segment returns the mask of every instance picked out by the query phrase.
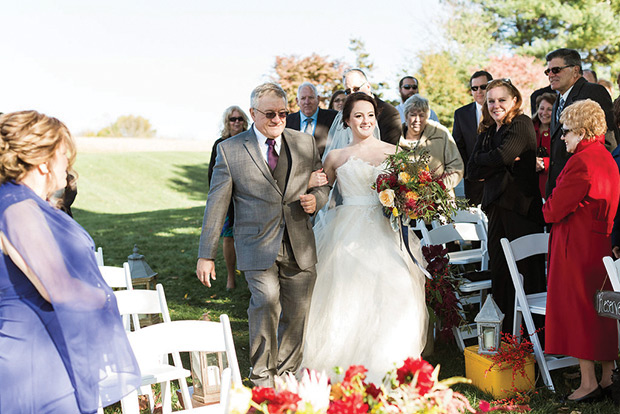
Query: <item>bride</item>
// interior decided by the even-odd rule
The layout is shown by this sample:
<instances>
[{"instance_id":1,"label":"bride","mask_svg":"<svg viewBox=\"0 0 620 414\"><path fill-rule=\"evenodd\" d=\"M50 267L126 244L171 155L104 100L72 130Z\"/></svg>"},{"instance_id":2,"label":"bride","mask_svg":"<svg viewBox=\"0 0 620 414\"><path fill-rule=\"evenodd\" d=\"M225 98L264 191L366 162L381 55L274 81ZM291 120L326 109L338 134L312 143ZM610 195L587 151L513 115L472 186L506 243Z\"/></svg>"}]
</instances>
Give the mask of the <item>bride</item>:
<instances>
[{"instance_id":1,"label":"bride","mask_svg":"<svg viewBox=\"0 0 620 414\"><path fill-rule=\"evenodd\" d=\"M399 233L393 231L388 220L383 216L377 193L371 187L382 167L387 155L395 152L396 146L372 138L376 123L376 105L373 98L361 92L349 96L343 109L343 124L351 129L353 138L349 146L331 151L324 162L324 170L331 185L338 178L337 185L343 197L343 204L330 210L314 228L318 254L317 277L311 303L302 367L329 372L336 366L365 365L369 381L380 382L385 373L408 357L419 357L426 341L427 315L424 292L424 277L400 243ZM411 249L419 262L423 263L417 238L410 232Z\"/></svg>"}]
</instances>

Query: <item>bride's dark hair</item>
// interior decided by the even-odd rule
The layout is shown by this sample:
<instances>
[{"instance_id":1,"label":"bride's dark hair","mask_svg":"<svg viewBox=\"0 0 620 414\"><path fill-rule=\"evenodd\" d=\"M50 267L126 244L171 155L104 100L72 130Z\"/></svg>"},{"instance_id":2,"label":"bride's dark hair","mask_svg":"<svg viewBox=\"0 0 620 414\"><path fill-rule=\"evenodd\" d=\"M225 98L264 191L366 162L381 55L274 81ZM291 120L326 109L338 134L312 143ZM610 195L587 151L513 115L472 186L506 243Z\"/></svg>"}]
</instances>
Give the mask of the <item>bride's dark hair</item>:
<instances>
[{"instance_id":1,"label":"bride's dark hair","mask_svg":"<svg viewBox=\"0 0 620 414\"><path fill-rule=\"evenodd\" d=\"M372 104L374 109L375 115L377 115L377 105L373 97L370 96L363 92L356 92L348 96L344 104L343 109L342 121L345 128L348 127L346 120L350 117L353 107L357 101L364 101L368 102Z\"/></svg>"}]
</instances>

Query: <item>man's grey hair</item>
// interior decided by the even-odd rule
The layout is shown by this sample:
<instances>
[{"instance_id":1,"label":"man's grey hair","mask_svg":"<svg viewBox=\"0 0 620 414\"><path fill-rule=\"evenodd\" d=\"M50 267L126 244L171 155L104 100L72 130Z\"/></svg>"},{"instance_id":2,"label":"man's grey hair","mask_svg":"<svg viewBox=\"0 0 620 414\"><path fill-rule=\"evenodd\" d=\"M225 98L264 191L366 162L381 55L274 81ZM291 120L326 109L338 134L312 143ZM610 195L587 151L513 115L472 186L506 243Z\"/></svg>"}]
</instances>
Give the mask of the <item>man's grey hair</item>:
<instances>
[{"instance_id":1,"label":"man's grey hair","mask_svg":"<svg viewBox=\"0 0 620 414\"><path fill-rule=\"evenodd\" d=\"M342 79L342 83L343 85L345 84L345 80L347 75L352 72L357 72L363 76L366 81L368 81L367 77L363 70L359 68L352 68L344 71Z\"/></svg>"},{"instance_id":2,"label":"man's grey hair","mask_svg":"<svg viewBox=\"0 0 620 414\"><path fill-rule=\"evenodd\" d=\"M423 97L418 94L415 94L410 97L404 102L404 112L407 116L410 112L417 111L428 113L430 112L430 107L428 99Z\"/></svg>"},{"instance_id":3,"label":"man's grey hair","mask_svg":"<svg viewBox=\"0 0 620 414\"><path fill-rule=\"evenodd\" d=\"M287 97L286 93L279 84L272 82L268 82L262 84L258 86L252 91L251 96L251 108L255 109L258 107L259 99L263 96L269 93L275 94L276 96L281 97L284 101L285 107L287 104Z\"/></svg>"},{"instance_id":4,"label":"man's grey hair","mask_svg":"<svg viewBox=\"0 0 620 414\"><path fill-rule=\"evenodd\" d=\"M315 97L318 97L318 91L317 89L312 83L308 82L304 82L298 87L297 96L298 98L301 93L302 88L307 87L311 88L311 89L313 92Z\"/></svg>"}]
</instances>

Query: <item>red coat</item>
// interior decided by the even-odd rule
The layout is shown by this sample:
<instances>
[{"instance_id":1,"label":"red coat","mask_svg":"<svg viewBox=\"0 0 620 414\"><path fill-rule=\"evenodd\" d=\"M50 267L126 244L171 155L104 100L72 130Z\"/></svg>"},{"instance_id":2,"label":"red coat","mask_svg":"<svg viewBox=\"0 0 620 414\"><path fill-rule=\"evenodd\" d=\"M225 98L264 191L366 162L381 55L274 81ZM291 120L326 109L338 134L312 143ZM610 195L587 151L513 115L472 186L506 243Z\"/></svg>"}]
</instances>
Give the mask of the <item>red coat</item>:
<instances>
[{"instance_id":1,"label":"red coat","mask_svg":"<svg viewBox=\"0 0 620 414\"><path fill-rule=\"evenodd\" d=\"M594 307L594 294L602 287L606 274L602 258L612 252L610 235L620 196L620 178L617 166L611 155L599 141L581 141L558 177L556 187L542 209L546 222L553 223L549 245L548 292L546 316L546 353L561 354L588 360L615 360L618 355L618 337L616 320L598 316ZM607 281L604 288L611 291L611 283Z\"/></svg>"}]
</instances>

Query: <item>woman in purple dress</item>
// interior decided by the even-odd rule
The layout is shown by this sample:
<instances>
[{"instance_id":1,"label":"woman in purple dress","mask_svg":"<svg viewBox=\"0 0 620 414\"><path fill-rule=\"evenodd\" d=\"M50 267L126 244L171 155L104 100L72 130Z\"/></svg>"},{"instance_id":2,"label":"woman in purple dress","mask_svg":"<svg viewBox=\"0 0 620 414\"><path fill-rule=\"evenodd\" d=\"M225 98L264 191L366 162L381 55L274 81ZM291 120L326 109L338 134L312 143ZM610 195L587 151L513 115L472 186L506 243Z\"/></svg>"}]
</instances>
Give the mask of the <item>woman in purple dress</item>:
<instances>
[{"instance_id":1,"label":"woman in purple dress","mask_svg":"<svg viewBox=\"0 0 620 414\"><path fill-rule=\"evenodd\" d=\"M50 196L57 190L65 187L67 174L74 160L75 148L68 129L58 120L33 111L23 111L0 116L0 289L0 413L95 413L100 404L105 406L117 401L140 385L140 374L121 322L114 294L101 277L94 254L94 243L86 231L68 215L50 205Z\"/></svg>"}]
</instances>

